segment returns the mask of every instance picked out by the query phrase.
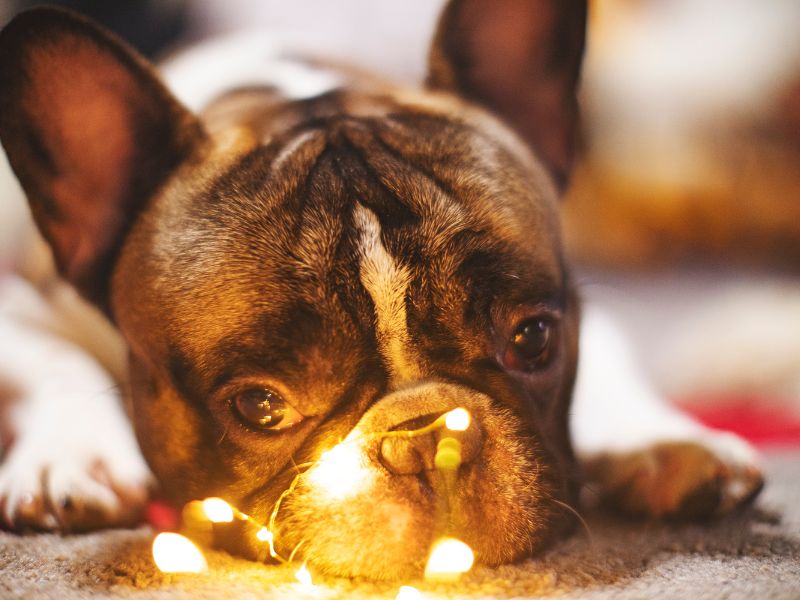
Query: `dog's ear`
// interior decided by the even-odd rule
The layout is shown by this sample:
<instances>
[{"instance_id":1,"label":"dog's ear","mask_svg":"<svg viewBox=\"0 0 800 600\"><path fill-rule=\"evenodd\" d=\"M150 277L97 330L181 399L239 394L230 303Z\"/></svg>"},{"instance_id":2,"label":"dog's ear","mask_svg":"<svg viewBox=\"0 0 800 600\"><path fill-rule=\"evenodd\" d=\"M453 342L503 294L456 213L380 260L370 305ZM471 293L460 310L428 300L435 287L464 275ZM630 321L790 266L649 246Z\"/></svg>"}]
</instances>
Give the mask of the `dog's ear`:
<instances>
[{"instance_id":1,"label":"dog's ear","mask_svg":"<svg viewBox=\"0 0 800 600\"><path fill-rule=\"evenodd\" d=\"M431 88L448 90L486 107L516 130L532 147L548 168L560 188L565 184L575 150L578 122L576 91L584 45L587 7L584 0L451 0L442 14L430 54L428 84Z\"/></svg>"},{"instance_id":2,"label":"dog's ear","mask_svg":"<svg viewBox=\"0 0 800 600\"><path fill-rule=\"evenodd\" d=\"M106 301L108 279L114 259L135 216L167 176L206 137L199 121L172 97L143 58L116 37L83 18L56 8L36 9L18 15L0 34L0 137L10 163L28 197L35 220L53 250L58 269L88 298L102 306Z\"/></svg>"}]
</instances>

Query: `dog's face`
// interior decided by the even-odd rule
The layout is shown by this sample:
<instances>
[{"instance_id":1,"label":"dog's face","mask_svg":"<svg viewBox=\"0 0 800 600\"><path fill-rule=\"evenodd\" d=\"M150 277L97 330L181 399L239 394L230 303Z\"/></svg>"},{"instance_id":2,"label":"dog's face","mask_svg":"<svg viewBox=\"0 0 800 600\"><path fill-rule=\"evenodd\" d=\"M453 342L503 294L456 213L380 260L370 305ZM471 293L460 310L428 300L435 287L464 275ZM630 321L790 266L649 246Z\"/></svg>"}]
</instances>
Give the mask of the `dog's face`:
<instances>
[{"instance_id":1,"label":"dog's face","mask_svg":"<svg viewBox=\"0 0 800 600\"><path fill-rule=\"evenodd\" d=\"M264 520L297 464L314 460L356 429L364 433L402 429L463 405L475 416L474 457L461 469L459 534L485 562L507 561L538 545L565 511L552 502L568 500L565 463L570 457L565 418L574 363L575 312L558 246L558 230L552 189L489 130L425 110L393 104L386 114L326 118L236 155L221 173L196 186L182 178L160 196L157 206L134 227L114 274L113 307L132 352L135 420L142 446L159 479L181 499L218 494ZM288 498L279 520L278 538L291 547L303 539L305 555L338 571L382 575L423 559L436 523L429 478L434 442L361 445L361 483L341 495L305 484ZM389 568L376 557L405 557Z\"/></svg>"},{"instance_id":2,"label":"dog's face","mask_svg":"<svg viewBox=\"0 0 800 600\"><path fill-rule=\"evenodd\" d=\"M451 2L442 20L432 58L431 92L340 91L294 105L265 94L262 107L210 128L177 105L138 59L92 26L57 12L38 12L5 34L0 49L24 68L3 66L10 85L0 100L0 134L64 274L112 315L129 343L132 415L140 443L165 492L177 502L217 494L263 522L296 473L295 464L314 463L281 508L274 533L279 544L289 551L302 541L302 552L316 567L340 574L391 578L421 567L437 527L432 463L438 432L408 441L362 434L420 427L458 405L470 410L474 422L465 433L452 532L472 546L479 560L491 565L515 559L539 548L570 521L562 503L572 503L575 489L566 419L576 359L577 309L560 249L556 191L550 178L563 176L569 159L574 93L584 11L543 4L504 0L497 17L481 15L476 2ZM561 37L574 38L566 55L529 58L540 44L553 44L556 30L568 26ZM524 38L531 47L501 46L502 68L491 68L498 29ZM94 70L64 78L56 64L66 52ZM459 95L492 109L537 149L537 158L501 121ZM314 462L344 439L353 440L339 458ZM542 72L543 94L528 94L531 73ZM89 98L94 104L84 120L75 109ZM31 29L45 30L45 42L32 42Z\"/></svg>"}]
</instances>

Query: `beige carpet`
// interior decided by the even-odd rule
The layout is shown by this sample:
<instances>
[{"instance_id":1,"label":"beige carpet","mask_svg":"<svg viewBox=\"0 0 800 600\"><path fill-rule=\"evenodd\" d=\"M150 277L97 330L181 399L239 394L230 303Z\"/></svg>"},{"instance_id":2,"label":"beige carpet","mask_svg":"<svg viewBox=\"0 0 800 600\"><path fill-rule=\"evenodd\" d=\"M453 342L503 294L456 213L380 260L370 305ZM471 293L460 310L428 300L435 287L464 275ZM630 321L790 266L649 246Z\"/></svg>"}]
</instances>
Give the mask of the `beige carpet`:
<instances>
[{"instance_id":1,"label":"beige carpet","mask_svg":"<svg viewBox=\"0 0 800 600\"><path fill-rule=\"evenodd\" d=\"M766 458L768 484L754 509L710 525L671 525L621 522L602 514L587 515L593 542L584 533L574 536L540 558L497 569L478 568L457 585L434 587L412 581L427 598L522 598L548 596L571 599L658 600L670 598L694 600L717 599L800 599L800 452L771 452ZM318 576L313 592L305 596L294 582L293 569L270 567L232 558L222 553L209 554L210 571L200 575L161 575L151 563L149 548L152 532L145 528L134 531L115 531L64 538L52 535L19 536L0 532L0 598L50 598L57 600L108 598L131 598L136 600L194 598L395 598L400 585L378 585L347 580L322 581Z\"/></svg>"}]
</instances>

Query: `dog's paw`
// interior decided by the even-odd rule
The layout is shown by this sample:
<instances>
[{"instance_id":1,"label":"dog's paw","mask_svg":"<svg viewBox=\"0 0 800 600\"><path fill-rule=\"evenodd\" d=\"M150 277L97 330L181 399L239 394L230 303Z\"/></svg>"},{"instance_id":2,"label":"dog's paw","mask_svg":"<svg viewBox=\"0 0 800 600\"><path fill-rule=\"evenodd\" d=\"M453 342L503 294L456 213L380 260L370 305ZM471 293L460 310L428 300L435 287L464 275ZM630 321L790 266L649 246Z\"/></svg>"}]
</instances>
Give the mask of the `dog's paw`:
<instances>
[{"instance_id":1,"label":"dog's paw","mask_svg":"<svg viewBox=\"0 0 800 600\"><path fill-rule=\"evenodd\" d=\"M589 460L585 466L587 476L594 491L605 505L630 515L648 518L681 519L691 520L723 515L752 501L763 486L763 476L756 464L755 454L748 444L734 435L709 431L699 440L657 443L640 450L617 454L605 454Z\"/></svg>"},{"instance_id":2,"label":"dog's paw","mask_svg":"<svg viewBox=\"0 0 800 600\"><path fill-rule=\"evenodd\" d=\"M98 451L85 448L60 449L44 440L42 445L25 444L13 446L0 467L0 513L6 526L16 530L54 530L66 532L81 531L104 527L133 525L140 519L148 496L151 476L137 448L117 443Z\"/></svg>"}]
</instances>

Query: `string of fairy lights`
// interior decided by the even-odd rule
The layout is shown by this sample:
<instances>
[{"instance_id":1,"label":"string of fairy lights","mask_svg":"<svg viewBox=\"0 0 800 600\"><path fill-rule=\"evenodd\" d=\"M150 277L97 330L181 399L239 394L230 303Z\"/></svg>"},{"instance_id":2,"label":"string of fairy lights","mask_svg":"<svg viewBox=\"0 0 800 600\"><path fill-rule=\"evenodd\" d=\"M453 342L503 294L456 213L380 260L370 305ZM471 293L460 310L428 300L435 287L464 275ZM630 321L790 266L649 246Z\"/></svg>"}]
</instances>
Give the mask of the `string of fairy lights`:
<instances>
[{"instance_id":1,"label":"string of fairy lights","mask_svg":"<svg viewBox=\"0 0 800 600\"><path fill-rule=\"evenodd\" d=\"M321 455L318 461L298 465L298 473L276 501L267 523L263 524L232 506L223 499L214 497L188 502L181 513L184 525L224 523L240 521L250 525L258 542L264 545L270 558L282 564L292 564L301 544L295 547L289 557L284 557L276 550L274 533L282 502L304 481L335 498L353 489L353 478L363 477L366 470L361 464L362 456L355 443L370 439L409 438L421 436L443 428L454 433L442 437L438 443L434 464L444 484L439 493L447 496L438 503L437 519L445 524L450 521L458 470L462 462L462 449L457 432L467 431L471 422L471 416L465 408L456 408L443 414L431 423L421 428L412 430L398 430L365 434L354 434ZM155 536L152 547L153 558L158 569L165 573L199 573L209 568L201 548L186 536L175 532L162 532ZM473 551L466 543L450 535L442 535L433 542L423 575L427 581L454 581L471 569L474 561ZM303 562L295 574L299 589L312 592L314 585L307 563ZM403 585L397 595L397 600L411 600L422 597L414 586Z\"/></svg>"}]
</instances>

